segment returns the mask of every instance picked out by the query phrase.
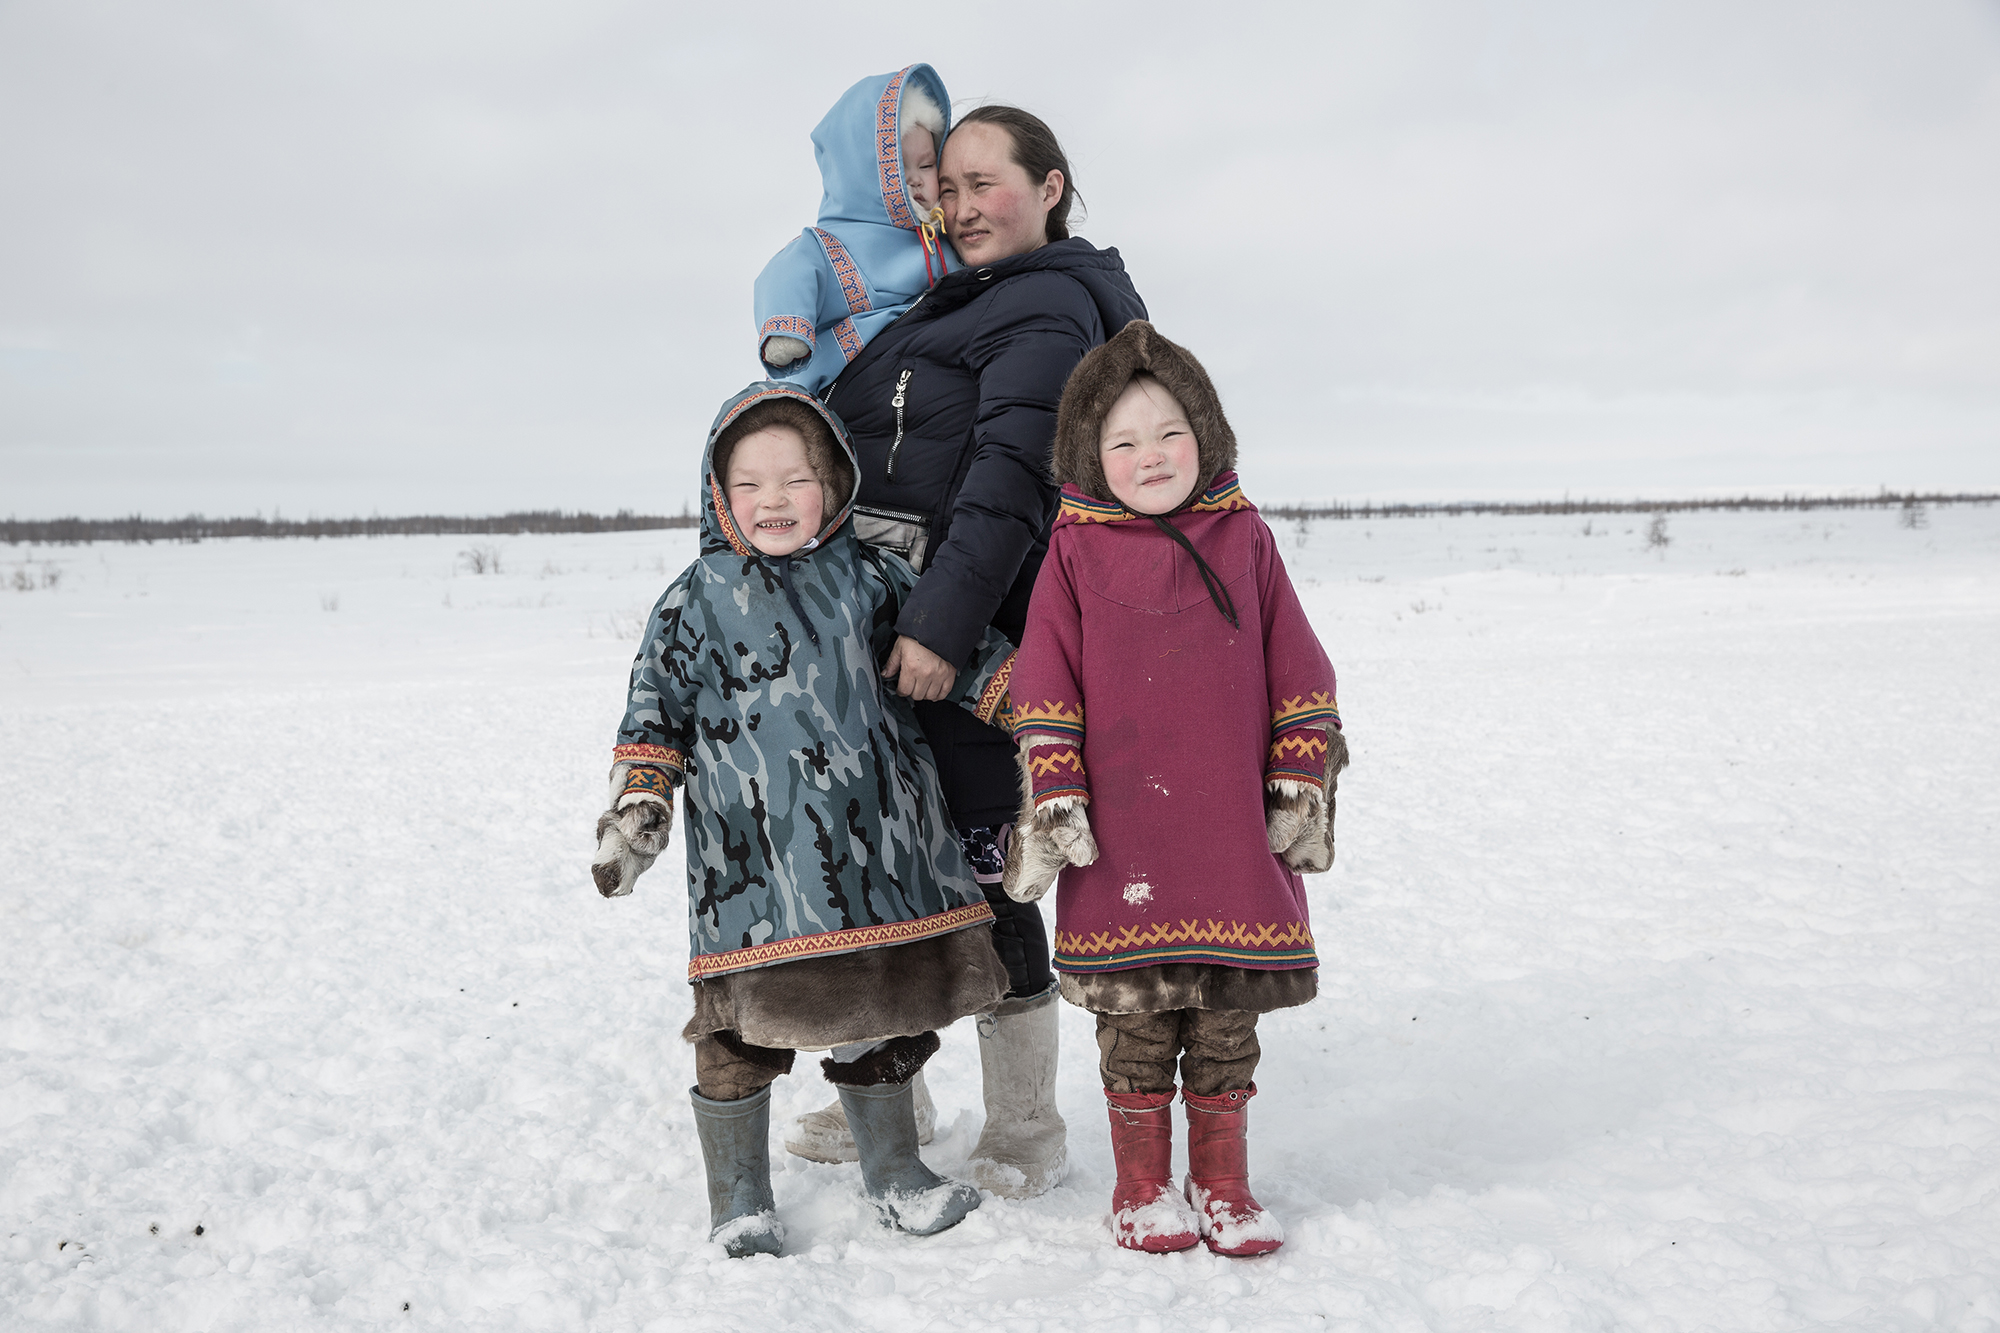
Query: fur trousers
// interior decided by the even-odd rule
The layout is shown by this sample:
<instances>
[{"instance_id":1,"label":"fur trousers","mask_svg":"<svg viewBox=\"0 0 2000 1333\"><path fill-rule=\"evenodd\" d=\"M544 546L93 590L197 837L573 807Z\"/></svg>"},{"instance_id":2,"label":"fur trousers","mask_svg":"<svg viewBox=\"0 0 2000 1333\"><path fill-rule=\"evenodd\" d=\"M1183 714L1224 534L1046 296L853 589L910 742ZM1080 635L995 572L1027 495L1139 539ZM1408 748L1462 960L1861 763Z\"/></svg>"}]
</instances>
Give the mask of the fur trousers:
<instances>
[{"instance_id":1,"label":"fur trousers","mask_svg":"<svg viewBox=\"0 0 2000 1333\"><path fill-rule=\"evenodd\" d=\"M1096 1037L1100 1052L1100 1070L1105 1089L1117 1093L1170 1093L1175 1089L1177 1063L1182 1085L1194 1096L1213 1096L1250 1087L1261 1053L1256 1033L1258 1014L1252 1011L1189 1009L1097 1015Z\"/></svg>"},{"instance_id":2,"label":"fur trousers","mask_svg":"<svg viewBox=\"0 0 2000 1333\"><path fill-rule=\"evenodd\" d=\"M735 1033L727 1030L708 1033L695 1041L697 1089L702 1097L715 1101L734 1101L751 1096L793 1069L796 1051L747 1044ZM934 1032L888 1039L849 1063L822 1060L822 1071L829 1082L854 1086L872 1086L906 1082L917 1074L941 1043Z\"/></svg>"}]
</instances>

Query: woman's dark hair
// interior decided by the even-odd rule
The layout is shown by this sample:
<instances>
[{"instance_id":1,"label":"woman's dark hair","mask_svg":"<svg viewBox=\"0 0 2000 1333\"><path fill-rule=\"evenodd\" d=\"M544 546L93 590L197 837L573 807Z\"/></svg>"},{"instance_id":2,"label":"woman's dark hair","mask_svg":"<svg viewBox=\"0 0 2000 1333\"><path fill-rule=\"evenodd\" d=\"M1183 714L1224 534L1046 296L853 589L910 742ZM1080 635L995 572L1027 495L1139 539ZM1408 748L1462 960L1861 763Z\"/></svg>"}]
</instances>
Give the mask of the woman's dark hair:
<instances>
[{"instance_id":1,"label":"woman's dark hair","mask_svg":"<svg viewBox=\"0 0 2000 1333\"><path fill-rule=\"evenodd\" d=\"M955 122L954 128L977 123L991 124L1007 132L1012 144L1011 160L1023 169L1036 185L1044 183L1050 170L1060 171L1063 181L1062 195L1046 217L1046 239L1051 242L1069 238L1068 222L1072 203L1080 201L1072 170L1063 149L1048 125L1034 114L1013 106L994 104L979 107L967 112Z\"/></svg>"}]
</instances>

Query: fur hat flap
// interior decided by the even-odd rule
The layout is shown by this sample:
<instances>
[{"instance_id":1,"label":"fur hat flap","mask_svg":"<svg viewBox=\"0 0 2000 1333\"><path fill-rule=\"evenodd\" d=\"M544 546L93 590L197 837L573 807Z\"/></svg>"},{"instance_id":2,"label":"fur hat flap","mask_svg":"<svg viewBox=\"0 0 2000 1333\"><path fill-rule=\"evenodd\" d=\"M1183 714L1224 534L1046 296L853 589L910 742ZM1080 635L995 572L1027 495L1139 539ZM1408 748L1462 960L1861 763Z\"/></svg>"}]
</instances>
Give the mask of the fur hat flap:
<instances>
[{"instance_id":1,"label":"fur hat flap","mask_svg":"<svg viewBox=\"0 0 2000 1333\"><path fill-rule=\"evenodd\" d=\"M1113 501L1101 462L1100 437L1108 414L1135 375L1148 373L1172 394L1185 411L1197 441L1200 479L1188 497L1191 501L1236 463L1237 443L1208 373L1188 350L1162 336L1146 320L1133 320L1107 342L1088 353L1071 373L1060 402L1053 455L1053 473L1058 483L1072 483L1096 500Z\"/></svg>"}]
</instances>

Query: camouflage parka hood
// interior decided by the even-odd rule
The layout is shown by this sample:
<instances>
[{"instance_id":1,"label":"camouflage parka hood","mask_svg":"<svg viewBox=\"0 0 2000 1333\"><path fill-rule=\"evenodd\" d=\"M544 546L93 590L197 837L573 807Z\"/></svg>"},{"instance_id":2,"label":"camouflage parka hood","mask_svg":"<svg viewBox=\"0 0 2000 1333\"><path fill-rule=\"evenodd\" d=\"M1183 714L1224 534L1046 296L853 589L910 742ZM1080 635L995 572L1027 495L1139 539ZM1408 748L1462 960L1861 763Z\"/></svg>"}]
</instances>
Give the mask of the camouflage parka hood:
<instances>
[{"instance_id":1,"label":"camouflage parka hood","mask_svg":"<svg viewBox=\"0 0 2000 1333\"><path fill-rule=\"evenodd\" d=\"M689 874L690 981L796 960L909 942L992 920L943 804L932 757L908 701L883 684L878 668L895 639L894 621L916 578L901 558L857 542L850 521L851 495L807 547L782 558L761 554L737 531L713 466L716 442L742 414L776 398L804 404L824 422L852 475L854 448L837 416L793 384L755 383L725 404L710 431L703 461L704 490L700 558L677 578L653 609L637 656L613 759L630 767L625 789L681 794L680 828ZM960 673L952 699L989 721L1005 702L1012 645L992 635Z\"/></svg>"}]
</instances>

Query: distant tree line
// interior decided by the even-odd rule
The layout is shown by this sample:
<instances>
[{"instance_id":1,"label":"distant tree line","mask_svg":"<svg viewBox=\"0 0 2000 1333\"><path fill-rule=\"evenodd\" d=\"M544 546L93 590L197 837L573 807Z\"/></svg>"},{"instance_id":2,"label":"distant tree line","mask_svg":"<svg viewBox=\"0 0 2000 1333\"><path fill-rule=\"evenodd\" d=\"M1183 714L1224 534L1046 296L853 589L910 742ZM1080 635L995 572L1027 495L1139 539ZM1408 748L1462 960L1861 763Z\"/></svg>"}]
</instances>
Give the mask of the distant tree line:
<instances>
[{"instance_id":1,"label":"distant tree line","mask_svg":"<svg viewBox=\"0 0 2000 1333\"><path fill-rule=\"evenodd\" d=\"M477 517L433 515L336 519L296 519L252 517L215 518L193 515L176 519L152 519L139 516L115 519L64 518L44 521L0 520L0 535L8 543L75 544L95 542L195 542L215 538L327 538L408 535L511 535L553 533L590 533L695 527L699 517L687 513L677 516L641 515L624 509L610 516L549 510L515 512L497 516Z\"/></svg>"},{"instance_id":2,"label":"distant tree line","mask_svg":"<svg viewBox=\"0 0 2000 1333\"><path fill-rule=\"evenodd\" d=\"M1666 500L1555 500L1496 502L1336 503L1260 506L1266 516L1277 519L1365 519L1464 515L1551 516L1632 513L1663 513L1716 510L1800 510L1882 508L1910 509L1957 504L1988 505L2000 500L2000 493L1909 493L1884 491L1872 495L1743 497Z\"/></svg>"},{"instance_id":3,"label":"distant tree line","mask_svg":"<svg viewBox=\"0 0 2000 1333\"><path fill-rule=\"evenodd\" d=\"M687 511L677 516L643 515L623 509L612 515L544 510L480 517L434 515L337 519L260 517L151 519L139 516L111 519L0 520L0 538L10 545L109 542L194 542L217 538L328 538L406 535L503 535L612 532L696 527L700 519ZM1578 500L1286 504L1263 509L1273 519L1363 519L1472 515L1534 516L1678 512L1708 510L1798 510L1920 507L2000 502L1996 493L1907 493L1886 491L1872 495L1711 498L1672 500Z\"/></svg>"}]
</instances>

